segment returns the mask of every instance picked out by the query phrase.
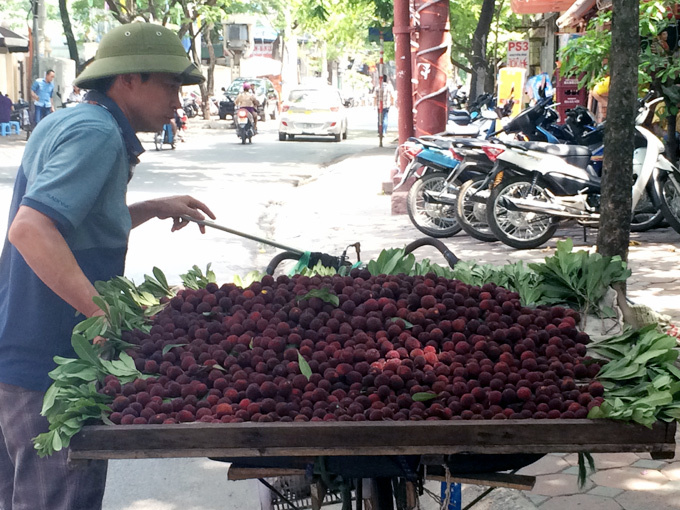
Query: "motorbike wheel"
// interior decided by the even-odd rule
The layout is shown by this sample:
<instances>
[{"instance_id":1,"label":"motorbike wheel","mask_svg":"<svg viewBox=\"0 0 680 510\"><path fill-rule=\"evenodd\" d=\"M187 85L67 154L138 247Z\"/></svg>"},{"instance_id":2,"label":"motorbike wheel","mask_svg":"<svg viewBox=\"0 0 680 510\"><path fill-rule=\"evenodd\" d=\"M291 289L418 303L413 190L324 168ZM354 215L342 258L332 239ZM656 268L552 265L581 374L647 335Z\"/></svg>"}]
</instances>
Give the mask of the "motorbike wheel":
<instances>
[{"instance_id":1,"label":"motorbike wheel","mask_svg":"<svg viewBox=\"0 0 680 510\"><path fill-rule=\"evenodd\" d=\"M643 232L658 227L664 218L663 212L655 207L648 192L645 190L638 203L632 216L631 223L631 232Z\"/></svg>"},{"instance_id":2,"label":"motorbike wheel","mask_svg":"<svg viewBox=\"0 0 680 510\"><path fill-rule=\"evenodd\" d=\"M287 139L287 137L285 133L280 133L279 131L278 137L279 141L286 141Z\"/></svg>"},{"instance_id":3,"label":"motorbike wheel","mask_svg":"<svg viewBox=\"0 0 680 510\"><path fill-rule=\"evenodd\" d=\"M484 198L484 203L470 200L471 196L479 191L484 179L483 175L469 180L462 184L459 190L457 205L455 209L456 217L458 223L467 234L476 239L485 242L493 242L498 240L496 236L492 233L487 222L486 211L486 199L489 193L480 194L478 198Z\"/></svg>"},{"instance_id":4,"label":"motorbike wheel","mask_svg":"<svg viewBox=\"0 0 680 510\"><path fill-rule=\"evenodd\" d=\"M535 212L511 211L503 205L502 198L525 198L529 196L538 201L546 201L545 186L540 179L532 189L532 178L523 176L515 176L505 180L492 189L487 205L487 221L491 231L501 242L517 249L530 249L539 247L549 240L555 233L557 226L554 216Z\"/></svg>"},{"instance_id":5,"label":"motorbike wheel","mask_svg":"<svg viewBox=\"0 0 680 510\"><path fill-rule=\"evenodd\" d=\"M450 237L460 232L461 228L455 217L455 206L439 204L431 204L425 200L424 191L439 191L443 189L447 174L439 172L428 174L416 181L410 189L407 196L407 211L410 219L417 229L427 235L438 238Z\"/></svg>"},{"instance_id":6,"label":"motorbike wheel","mask_svg":"<svg viewBox=\"0 0 680 510\"><path fill-rule=\"evenodd\" d=\"M680 233L680 173L675 171L671 174L664 173L661 178L660 189L661 192L659 197L661 210L665 219L676 232Z\"/></svg>"},{"instance_id":7,"label":"motorbike wheel","mask_svg":"<svg viewBox=\"0 0 680 510\"><path fill-rule=\"evenodd\" d=\"M242 144L246 144L247 137L244 135L242 136L241 137L241 142Z\"/></svg>"},{"instance_id":8,"label":"motorbike wheel","mask_svg":"<svg viewBox=\"0 0 680 510\"><path fill-rule=\"evenodd\" d=\"M162 146L163 140L163 132L159 133L156 133L154 137L154 141L155 147L157 151L160 151Z\"/></svg>"}]
</instances>

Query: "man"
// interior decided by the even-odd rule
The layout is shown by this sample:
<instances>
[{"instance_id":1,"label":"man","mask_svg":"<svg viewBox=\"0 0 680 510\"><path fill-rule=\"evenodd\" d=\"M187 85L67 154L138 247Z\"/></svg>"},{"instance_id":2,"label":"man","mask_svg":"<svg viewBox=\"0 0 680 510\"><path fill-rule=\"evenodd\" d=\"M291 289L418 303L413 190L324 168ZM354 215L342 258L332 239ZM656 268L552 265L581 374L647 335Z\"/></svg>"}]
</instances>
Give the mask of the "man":
<instances>
[{"instance_id":1,"label":"man","mask_svg":"<svg viewBox=\"0 0 680 510\"><path fill-rule=\"evenodd\" d=\"M243 87L243 91L239 94L235 100L235 116L239 108L245 108L250 112L253 122L253 129L256 134L257 132L257 121L258 119L257 108L260 104L253 92L251 87L248 83L244 83Z\"/></svg>"},{"instance_id":2,"label":"man","mask_svg":"<svg viewBox=\"0 0 680 510\"><path fill-rule=\"evenodd\" d=\"M97 293L92 283L122 274L130 229L154 218L173 218L172 232L190 223L180 217L186 215L196 219L215 218L207 206L192 197L182 196L157 199L126 205L126 190L133 168L143 150L135 132L157 132L175 115L181 85L202 83L203 77L190 62L177 35L163 27L140 22L116 27L103 37L94 60L75 81L76 86L91 90L81 105L52 114L37 126L27 145L14 187L14 194L10 207L9 228L0 259L0 508L4 510L96 510L101 508L107 465L105 461L93 461L84 467L68 466L66 450L39 459L31 440L48 429L48 423L39 414L55 356L76 357L69 343L73 326L85 318L103 314L93 301Z\"/></svg>"},{"instance_id":3,"label":"man","mask_svg":"<svg viewBox=\"0 0 680 510\"><path fill-rule=\"evenodd\" d=\"M44 79L36 79L31 88L31 95L34 101L35 112L34 117L34 124L36 125L45 117L55 111L52 102L52 97L54 89L54 85L53 81L56 73L51 69L47 71Z\"/></svg>"},{"instance_id":4,"label":"man","mask_svg":"<svg viewBox=\"0 0 680 510\"><path fill-rule=\"evenodd\" d=\"M12 102L10 98L6 95L0 94L0 123L7 123L11 121Z\"/></svg>"},{"instance_id":5,"label":"man","mask_svg":"<svg viewBox=\"0 0 680 510\"><path fill-rule=\"evenodd\" d=\"M382 135L385 136L387 131L389 108L394 105L394 89L388 80L387 75L383 75L382 79L382 83L376 94L376 105L380 106L380 102L382 99Z\"/></svg>"}]
</instances>

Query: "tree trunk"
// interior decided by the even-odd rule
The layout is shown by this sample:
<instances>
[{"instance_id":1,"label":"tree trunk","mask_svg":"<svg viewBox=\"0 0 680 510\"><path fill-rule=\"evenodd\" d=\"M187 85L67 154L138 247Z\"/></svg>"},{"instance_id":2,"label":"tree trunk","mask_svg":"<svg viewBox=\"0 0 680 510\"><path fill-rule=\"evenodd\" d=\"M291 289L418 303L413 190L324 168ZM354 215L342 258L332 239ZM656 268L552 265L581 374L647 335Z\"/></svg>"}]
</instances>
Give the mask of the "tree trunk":
<instances>
[{"instance_id":1,"label":"tree trunk","mask_svg":"<svg viewBox=\"0 0 680 510\"><path fill-rule=\"evenodd\" d=\"M204 37L205 35L208 50L209 60L209 66L207 72L206 88L209 96L214 95L214 73L216 58L211 36L214 27L214 23L208 23L204 32Z\"/></svg>"},{"instance_id":2,"label":"tree trunk","mask_svg":"<svg viewBox=\"0 0 680 510\"><path fill-rule=\"evenodd\" d=\"M75 61L77 74L81 71L82 67L80 63L77 45L73 32L67 5L66 0L59 0L59 9L63 27L67 42L70 58Z\"/></svg>"},{"instance_id":3,"label":"tree trunk","mask_svg":"<svg viewBox=\"0 0 680 510\"><path fill-rule=\"evenodd\" d=\"M473 100L480 94L485 92L488 68L488 63L486 57L487 41L493 19L495 8L495 0L483 0L482 7L479 20L472 39L472 54L471 58L472 74L469 97Z\"/></svg>"},{"instance_id":4,"label":"tree trunk","mask_svg":"<svg viewBox=\"0 0 680 510\"><path fill-rule=\"evenodd\" d=\"M611 77L608 106L601 193L602 199L597 244L598 252L606 256L618 255L626 261L629 245L632 198L632 167L635 127L635 100L637 96L638 80L639 22L639 0L613 0L612 37L612 51L610 57Z\"/></svg>"}]
</instances>

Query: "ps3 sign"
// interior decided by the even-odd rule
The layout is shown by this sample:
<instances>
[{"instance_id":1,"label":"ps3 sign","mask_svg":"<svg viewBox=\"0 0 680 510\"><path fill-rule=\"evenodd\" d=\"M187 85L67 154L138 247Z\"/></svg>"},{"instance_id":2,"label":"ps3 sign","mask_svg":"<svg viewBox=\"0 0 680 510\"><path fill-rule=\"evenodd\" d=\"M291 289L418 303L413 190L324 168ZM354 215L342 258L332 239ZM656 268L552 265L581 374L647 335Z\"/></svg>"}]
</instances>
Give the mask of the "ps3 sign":
<instances>
[{"instance_id":1,"label":"ps3 sign","mask_svg":"<svg viewBox=\"0 0 680 510\"><path fill-rule=\"evenodd\" d=\"M507 62L508 67L515 67L529 69L529 41L524 40L520 41L508 41Z\"/></svg>"}]
</instances>

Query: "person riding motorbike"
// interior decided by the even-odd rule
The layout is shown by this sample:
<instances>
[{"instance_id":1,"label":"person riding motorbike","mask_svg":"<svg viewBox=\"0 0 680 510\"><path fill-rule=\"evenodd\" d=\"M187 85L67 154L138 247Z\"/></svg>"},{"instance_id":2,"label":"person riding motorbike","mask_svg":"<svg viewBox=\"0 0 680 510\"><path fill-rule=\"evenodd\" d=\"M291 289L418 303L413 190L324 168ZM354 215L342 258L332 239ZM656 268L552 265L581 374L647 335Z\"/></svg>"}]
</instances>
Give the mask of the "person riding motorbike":
<instances>
[{"instance_id":1,"label":"person riding motorbike","mask_svg":"<svg viewBox=\"0 0 680 510\"><path fill-rule=\"evenodd\" d=\"M257 109L260 105L249 83L244 83L242 92L235 98L235 105L236 109L243 108L247 109L250 113L252 117L253 131L257 134L257 119L258 121Z\"/></svg>"}]
</instances>

